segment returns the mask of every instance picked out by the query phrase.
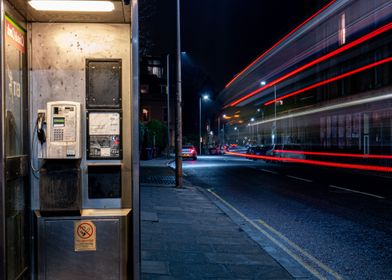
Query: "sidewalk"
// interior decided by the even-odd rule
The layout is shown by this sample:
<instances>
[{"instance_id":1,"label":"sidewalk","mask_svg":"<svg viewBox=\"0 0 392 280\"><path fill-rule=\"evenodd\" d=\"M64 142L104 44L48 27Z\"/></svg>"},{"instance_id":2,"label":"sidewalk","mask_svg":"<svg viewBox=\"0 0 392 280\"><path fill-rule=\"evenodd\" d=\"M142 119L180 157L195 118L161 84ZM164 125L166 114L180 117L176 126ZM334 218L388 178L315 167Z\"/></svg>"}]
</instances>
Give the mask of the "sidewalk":
<instances>
[{"instance_id":1,"label":"sidewalk","mask_svg":"<svg viewBox=\"0 0 392 280\"><path fill-rule=\"evenodd\" d=\"M167 166L168 160L153 160L141 163L141 244L142 266L142 279L282 279L293 279L289 273L244 232L204 194L195 187L186 186L182 189L175 189L174 184L174 172Z\"/></svg>"}]
</instances>

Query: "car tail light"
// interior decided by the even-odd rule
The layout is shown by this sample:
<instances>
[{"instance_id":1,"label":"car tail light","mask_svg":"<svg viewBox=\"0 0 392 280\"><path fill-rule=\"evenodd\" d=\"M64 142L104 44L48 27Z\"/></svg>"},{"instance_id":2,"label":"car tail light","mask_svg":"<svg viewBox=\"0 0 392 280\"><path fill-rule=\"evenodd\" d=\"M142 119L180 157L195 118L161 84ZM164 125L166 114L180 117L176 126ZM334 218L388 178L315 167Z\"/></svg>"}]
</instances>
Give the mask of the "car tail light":
<instances>
[{"instance_id":1,"label":"car tail light","mask_svg":"<svg viewBox=\"0 0 392 280\"><path fill-rule=\"evenodd\" d=\"M190 153L194 153L196 151L194 149L190 149Z\"/></svg>"}]
</instances>

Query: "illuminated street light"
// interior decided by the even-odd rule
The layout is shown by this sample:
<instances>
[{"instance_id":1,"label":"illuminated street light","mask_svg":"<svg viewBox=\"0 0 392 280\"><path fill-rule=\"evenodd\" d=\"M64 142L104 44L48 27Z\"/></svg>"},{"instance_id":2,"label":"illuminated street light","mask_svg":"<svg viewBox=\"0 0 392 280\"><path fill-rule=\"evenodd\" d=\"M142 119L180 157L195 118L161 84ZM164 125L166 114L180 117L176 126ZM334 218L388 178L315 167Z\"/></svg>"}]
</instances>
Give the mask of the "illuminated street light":
<instances>
[{"instance_id":1,"label":"illuminated street light","mask_svg":"<svg viewBox=\"0 0 392 280\"><path fill-rule=\"evenodd\" d=\"M239 141L239 131L238 127L234 127L234 130L237 131L237 138L236 142L238 145Z\"/></svg>"},{"instance_id":2,"label":"illuminated street light","mask_svg":"<svg viewBox=\"0 0 392 280\"><path fill-rule=\"evenodd\" d=\"M251 118L251 120L249 121L254 122L255 120L255 118Z\"/></svg>"},{"instance_id":3,"label":"illuminated street light","mask_svg":"<svg viewBox=\"0 0 392 280\"><path fill-rule=\"evenodd\" d=\"M209 99L209 95L207 94L203 94L203 95L199 97L199 151L200 155L202 154L201 145L202 147L202 143L201 126L201 116L202 104L202 100L204 101L208 101Z\"/></svg>"},{"instance_id":4,"label":"illuminated street light","mask_svg":"<svg viewBox=\"0 0 392 280\"><path fill-rule=\"evenodd\" d=\"M261 86L265 86L266 85L266 81L261 81L260 84Z\"/></svg>"},{"instance_id":5,"label":"illuminated street light","mask_svg":"<svg viewBox=\"0 0 392 280\"><path fill-rule=\"evenodd\" d=\"M276 127L277 123L276 122L277 108L276 103L277 95L276 84L274 84L274 101L275 99L274 106L274 121L273 125L272 142L274 146L276 143L276 136L275 136L277 132L277 128Z\"/></svg>"}]
</instances>

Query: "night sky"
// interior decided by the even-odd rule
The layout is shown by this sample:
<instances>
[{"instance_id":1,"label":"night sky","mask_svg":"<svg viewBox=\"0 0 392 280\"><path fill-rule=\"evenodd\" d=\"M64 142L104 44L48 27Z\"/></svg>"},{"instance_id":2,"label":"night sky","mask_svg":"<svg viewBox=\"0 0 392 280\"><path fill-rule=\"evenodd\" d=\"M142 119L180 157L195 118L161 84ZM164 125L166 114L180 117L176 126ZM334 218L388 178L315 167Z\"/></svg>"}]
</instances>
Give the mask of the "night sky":
<instances>
[{"instance_id":1,"label":"night sky","mask_svg":"<svg viewBox=\"0 0 392 280\"><path fill-rule=\"evenodd\" d=\"M188 126L193 128L198 127L197 120L198 112L197 101L200 94L207 91L215 97L233 77L264 51L330 1L331 0L276 0L272 1L254 0L188 0L181 2L181 37L182 51L186 51L187 54L183 62L183 88L184 110L185 132ZM176 0L140 0L141 16L141 46L149 55L175 54L176 48ZM196 108L190 111L186 108Z\"/></svg>"}]
</instances>

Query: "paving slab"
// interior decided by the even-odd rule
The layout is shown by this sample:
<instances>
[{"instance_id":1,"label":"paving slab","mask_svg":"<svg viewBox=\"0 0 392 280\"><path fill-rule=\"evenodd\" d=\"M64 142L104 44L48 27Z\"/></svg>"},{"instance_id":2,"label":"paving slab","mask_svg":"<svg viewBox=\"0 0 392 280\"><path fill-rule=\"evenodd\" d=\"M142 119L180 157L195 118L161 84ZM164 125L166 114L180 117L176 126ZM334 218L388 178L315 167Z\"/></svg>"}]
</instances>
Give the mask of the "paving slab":
<instances>
[{"instance_id":1,"label":"paving slab","mask_svg":"<svg viewBox=\"0 0 392 280\"><path fill-rule=\"evenodd\" d=\"M148 272L148 274L155 274L168 275L168 270L167 263L163 261L153 261L147 260L142 262L142 273L144 272Z\"/></svg>"},{"instance_id":2,"label":"paving slab","mask_svg":"<svg viewBox=\"0 0 392 280\"><path fill-rule=\"evenodd\" d=\"M253 240L202 192L198 188L188 186L182 189L178 189L174 187L145 185L141 184L141 209L142 213L141 234L142 279L161 279L165 280L184 279L283 279L294 279L287 271ZM150 162L148 166L142 166L141 175L146 174L153 177L155 171L160 175L169 175L171 171L159 169L168 169L164 160L159 163Z\"/></svg>"},{"instance_id":3,"label":"paving slab","mask_svg":"<svg viewBox=\"0 0 392 280\"><path fill-rule=\"evenodd\" d=\"M141 211L141 220L143 221L147 221L158 222L158 216L156 212L151 212Z\"/></svg>"}]
</instances>

